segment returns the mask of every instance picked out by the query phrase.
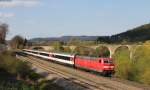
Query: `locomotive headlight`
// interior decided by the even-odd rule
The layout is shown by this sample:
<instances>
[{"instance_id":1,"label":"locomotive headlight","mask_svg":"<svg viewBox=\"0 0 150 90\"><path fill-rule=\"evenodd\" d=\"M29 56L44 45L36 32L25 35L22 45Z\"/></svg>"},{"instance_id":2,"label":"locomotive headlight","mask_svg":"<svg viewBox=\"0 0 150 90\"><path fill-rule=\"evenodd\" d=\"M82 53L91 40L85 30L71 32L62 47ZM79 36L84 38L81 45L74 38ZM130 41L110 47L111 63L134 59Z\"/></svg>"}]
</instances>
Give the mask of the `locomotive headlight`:
<instances>
[{"instance_id":1,"label":"locomotive headlight","mask_svg":"<svg viewBox=\"0 0 150 90\"><path fill-rule=\"evenodd\" d=\"M110 66L104 66L104 68L110 68Z\"/></svg>"},{"instance_id":2,"label":"locomotive headlight","mask_svg":"<svg viewBox=\"0 0 150 90\"><path fill-rule=\"evenodd\" d=\"M110 66L110 68L114 68L114 66Z\"/></svg>"},{"instance_id":3,"label":"locomotive headlight","mask_svg":"<svg viewBox=\"0 0 150 90\"><path fill-rule=\"evenodd\" d=\"M104 68L114 68L114 66L104 66Z\"/></svg>"}]
</instances>

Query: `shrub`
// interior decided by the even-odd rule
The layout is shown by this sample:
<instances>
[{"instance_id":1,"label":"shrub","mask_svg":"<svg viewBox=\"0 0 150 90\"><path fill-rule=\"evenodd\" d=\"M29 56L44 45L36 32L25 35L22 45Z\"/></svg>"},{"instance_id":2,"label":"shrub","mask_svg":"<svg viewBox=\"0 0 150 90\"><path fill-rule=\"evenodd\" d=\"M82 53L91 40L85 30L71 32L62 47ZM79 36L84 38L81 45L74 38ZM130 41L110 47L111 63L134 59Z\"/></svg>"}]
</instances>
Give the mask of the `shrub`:
<instances>
[{"instance_id":1,"label":"shrub","mask_svg":"<svg viewBox=\"0 0 150 90\"><path fill-rule=\"evenodd\" d=\"M114 59L115 67L115 72L116 70L115 76L120 78L127 79L130 77L129 75L131 67L131 61L129 57L130 55L129 56L129 51L123 48L119 48L115 53L114 57L113 55Z\"/></svg>"},{"instance_id":2,"label":"shrub","mask_svg":"<svg viewBox=\"0 0 150 90\"><path fill-rule=\"evenodd\" d=\"M44 80L39 83L39 85L38 85L40 90L64 90L62 87L58 86L55 82L56 78L54 78L50 80Z\"/></svg>"},{"instance_id":3,"label":"shrub","mask_svg":"<svg viewBox=\"0 0 150 90\"><path fill-rule=\"evenodd\" d=\"M30 66L29 66L27 62L19 62L16 68L17 72L20 76L22 79L27 79L27 78L31 71L32 71Z\"/></svg>"},{"instance_id":4,"label":"shrub","mask_svg":"<svg viewBox=\"0 0 150 90\"><path fill-rule=\"evenodd\" d=\"M63 52L70 53L72 53L72 49L71 51L70 47L64 47L64 48Z\"/></svg>"},{"instance_id":5,"label":"shrub","mask_svg":"<svg viewBox=\"0 0 150 90\"><path fill-rule=\"evenodd\" d=\"M96 56L101 57L110 57L110 52L108 48L104 46L100 46L96 48Z\"/></svg>"},{"instance_id":6,"label":"shrub","mask_svg":"<svg viewBox=\"0 0 150 90\"><path fill-rule=\"evenodd\" d=\"M94 56L95 52L94 54L94 50L91 50L90 48L78 46L78 47L75 48L73 52L73 53L84 56Z\"/></svg>"},{"instance_id":7,"label":"shrub","mask_svg":"<svg viewBox=\"0 0 150 90\"><path fill-rule=\"evenodd\" d=\"M115 75L120 78L126 79L139 82L146 84L149 84L150 86L150 76L149 78L150 74L150 48L148 44L147 46L147 42L145 46L145 44L137 48L133 54L133 56L132 60L130 60L129 55L129 51L126 50L128 49L123 48L118 50L115 54L114 56L115 68L116 72Z\"/></svg>"},{"instance_id":8,"label":"shrub","mask_svg":"<svg viewBox=\"0 0 150 90\"><path fill-rule=\"evenodd\" d=\"M150 68L146 68L148 69L143 71L145 72L142 74L141 74L140 78L140 82L147 84L149 84L150 86Z\"/></svg>"},{"instance_id":9,"label":"shrub","mask_svg":"<svg viewBox=\"0 0 150 90\"><path fill-rule=\"evenodd\" d=\"M64 49L61 42L55 42L54 44L53 42L54 50L54 51L59 52L63 52L64 50Z\"/></svg>"},{"instance_id":10,"label":"shrub","mask_svg":"<svg viewBox=\"0 0 150 90\"><path fill-rule=\"evenodd\" d=\"M4 69L5 70L9 73L16 76L17 75L18 75L23 79L27 79L30 75L31 79L31 80L35 80L39 78L38 74L37 74L32 70L30 65L26 62L21 61L16 59L12 53L13 52L5 52L1 54L0 55L0 69Z\"/></svg>"},{"instance_id":11,"label":"shrub","mask_svg":"<svg viewBox=\"0 0 150 90\"><path fill-rule=\"evenodd\" d=\"M14 55L13 57L11 52L3 52L0 56L0 64L1 68L2 68L13 74L16 74L17 73L16 69L18 62L18 61L15 57L14 59Z\"/></svg>"},{"instance_id":12,"label":"shrub","mask_svg":"<svg viewBox=\"0 0 150 90\"><path fill-rule=\"evenodd\" d=\"M35 82L37 82L42 76L41 75L36 73L33 71L31 71L29 75L29 79Z\"/></svg>"},{"instance_id":13,"label":"shrub","mask_svg":"<svg viewBox=\"0 0 150 90\"><path fill-rule=\"evenodd\" d=\"M135 78L135 81L141 82L146 84L150 84L150 76L149 78L150 74L150 47L148 45L145 45L138 47L135 52L134 55L133 59L135 64L134 66L137 67L133 70L137 72L135 73L133 78Z\"/></svg>"},{"instance_id":14,"label":"shrub","mask_svg":"<svg viewBox=\"0 0 150 90\"><path fill-rule=\"evenodd\" d=\"M28 83L24 80L22 79L26 79L28 77L31 79L29 80L36 81L40 78L40 75L39 75L33 71L29 65L27 64L29 63L23 62L21 61L16 59L14 56L15 55L11 53L13 52L2 52L4 53L0 54L0 71L1 75L0 80L0 90L2 86L3 90L7 90L11 88L13 90L38 90L33 86L35 85L30 85L32 84ZM17 80L17 75L21 76L21 80Z\"/></svg>"}]
</instances>

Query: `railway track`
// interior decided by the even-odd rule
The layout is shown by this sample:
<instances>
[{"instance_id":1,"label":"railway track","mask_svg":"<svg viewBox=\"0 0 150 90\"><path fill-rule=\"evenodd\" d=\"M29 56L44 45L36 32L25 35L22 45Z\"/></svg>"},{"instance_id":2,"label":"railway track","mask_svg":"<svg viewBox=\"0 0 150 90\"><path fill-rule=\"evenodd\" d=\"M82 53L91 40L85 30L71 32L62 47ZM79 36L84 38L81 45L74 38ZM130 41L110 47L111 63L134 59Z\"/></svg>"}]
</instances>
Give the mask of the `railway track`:
<instances>
[{"instance_id":1,"label":"railway track","mask_svg":"<svg viewBox=\"0 0 150 90\"><path fill-rule=\"evenodd\" d=\"M130 85L126 84L116 81L110 80L112 79L102 77L95 75L85 72L82 72L82 71L70 68L60 65L53 63L51 63L47 61L42 60L38 58L33 57L29 56L31 57L26 57L20 56L21 58L22 59L29 62L38 67L47 71L47 72L51 72L60 76L61 77L83 87L90 90L144 90L144 89Z\"/></svg>"},{"instance_id":2,"label":"railway track","mask_svg":"<svg viewBox=\"0 0 150 90\"><path fill-rule=\"evenodd\" d=\"M96 85L92 83L93 82L88 83L83 79L78 80L80 79L76 79L77 77L76 76L72 76L72 75L67 73L67 72L62 71L58 71L56 68L52 67L49 67L49 65L47 69L47 66L46 67L45 63L39 61L37 62L38 61L33 61L33 58L29 57L31 58L26 59L28 58L24 58L24 60L29 62L38 67L47 71L48 72L53 72L51 73L56 74L60 76L60 77L64 77L63 78L72 82L85 88L92 90L107 90L105 89L107 88L101 87L98 86L100 85ZM112 89L107 89L108 90L114 90Z\"/></svg>"}]
</instances>

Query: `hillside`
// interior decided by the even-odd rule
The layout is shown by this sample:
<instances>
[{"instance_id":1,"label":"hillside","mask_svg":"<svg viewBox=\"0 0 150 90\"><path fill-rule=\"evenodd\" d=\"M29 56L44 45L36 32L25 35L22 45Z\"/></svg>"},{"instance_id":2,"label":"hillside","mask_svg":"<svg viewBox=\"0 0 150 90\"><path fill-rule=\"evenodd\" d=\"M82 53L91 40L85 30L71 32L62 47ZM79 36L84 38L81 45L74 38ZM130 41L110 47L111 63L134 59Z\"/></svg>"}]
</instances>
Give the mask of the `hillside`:
<instances>
[{"instance_id":1,"label":"hillside","mask_svg":"<svg viewBox=\"0 0 150 90\"><path fill-rule=\"evenodd\" d=\"M132 29L122 33L114 35L111 36L111 41L114 42L124 42L122 41L131 42L143 42L147 40L150 40L150 24L147 24L143 25L139 27Z\"/></svg>"},{"instance_id":2,"label":"hillside","mask_svg":"<svg viewBox=\"0 0 150 90\"><path fill-rule=\"evenodd\" d=\"M115 35L102 37L100 35L97 40L97 41L101 43L101 42L108 43L132 43L143 42L147 40L150 40L150 24L146 24L141 26L140 26L130 30L128 30L125 32L120 33Z\"/></svg>"},{"instance_id":3,"label":"hillside","mask_svg":"<svg viewBox=\"0 0 150 90\"><path fill-rule=\"evenodd\" d=\"M97 40L98 36L64 36L60 37L54 37L40 38L34 38L29 41L34 42L38 42L51 41L59 41L66 42L73 38L74 38L84 41L93 41Z\"/></svg>"},{"instance_id":4,"label":"hillside","mask_svg":"<svg viewBox=\"0 0 150 90\"><path fill-rule=\"evenodd\" d=\"M36 38L30 39L30 42L34 42L39 43L50 41L59 41L66 42L73 38L74 38L84 41L97 41L101 43L101 42L106 43L120 43L124 42L131 43L143 42L147 40L150 40L150 24L146 24L141 26L140 26L130 30L128 30L125 32L120 33L115 35L109 36L70 36L54 37L38 38Z\"/></svg>"}]
</instances>

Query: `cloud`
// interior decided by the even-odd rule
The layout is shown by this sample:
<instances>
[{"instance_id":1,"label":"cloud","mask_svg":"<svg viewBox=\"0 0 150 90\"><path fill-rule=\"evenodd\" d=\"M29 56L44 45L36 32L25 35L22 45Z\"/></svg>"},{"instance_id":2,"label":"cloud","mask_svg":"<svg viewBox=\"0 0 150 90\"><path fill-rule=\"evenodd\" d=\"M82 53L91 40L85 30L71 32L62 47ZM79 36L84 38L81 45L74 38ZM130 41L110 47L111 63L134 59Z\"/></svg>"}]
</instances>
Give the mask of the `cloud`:
<instances>
[{"instance_id":1,"label":"cloud","mask_svg":"<svg viewBox=\"0 0 150 90\"><path fill-rule=\"evenodd\" d=\"M0 12L0 18L5 18L14 17L16 15L13 13L4 13Z\"/></svg>"},{"instance_id":2,"label":"cloud","mask_svg":"<svg viewBox=\"0 0 150 90\"><path fill-rule=\"evenodd\" d=\"M38 5L40 2L40 0L0 0L0 7L4 7L2 8L9 7L32 7Z\"/></svg>"}]
</instances>

